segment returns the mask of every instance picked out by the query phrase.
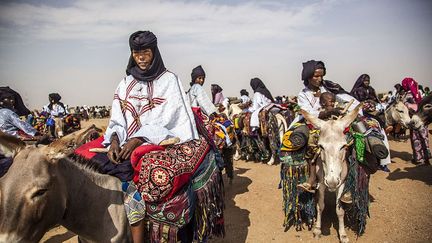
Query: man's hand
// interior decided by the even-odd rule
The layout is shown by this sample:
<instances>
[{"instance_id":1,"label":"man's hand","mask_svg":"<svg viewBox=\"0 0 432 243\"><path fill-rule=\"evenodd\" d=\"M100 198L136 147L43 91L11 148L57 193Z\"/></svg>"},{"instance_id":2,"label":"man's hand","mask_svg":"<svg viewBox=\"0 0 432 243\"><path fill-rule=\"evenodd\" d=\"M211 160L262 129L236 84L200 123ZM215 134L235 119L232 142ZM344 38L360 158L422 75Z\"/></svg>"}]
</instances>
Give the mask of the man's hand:
<instances>
[{"instance_id":1,"label":"man's hand","mask_svg":"<svg viewBox=\"0 0 432 243\"><path fill-rule=\"evenodd\" d=\"M138 138L131 138L123 147L118 155L121 160L125 160L129 159L133 151L144 142L142 139Z\"/></svg>"},{"instance_id":2,"label":"man's hand","mask_svg":"<svg viewBox=\"0 0 432 243\"><path fill-rule=\"evenodd\" d=\"M118 138L116 139L112 139L111 144L111 145L107 154L109 160L116 164L120 162L119 157L120 152L120 148Z\"/></svg>"}]
</instances>

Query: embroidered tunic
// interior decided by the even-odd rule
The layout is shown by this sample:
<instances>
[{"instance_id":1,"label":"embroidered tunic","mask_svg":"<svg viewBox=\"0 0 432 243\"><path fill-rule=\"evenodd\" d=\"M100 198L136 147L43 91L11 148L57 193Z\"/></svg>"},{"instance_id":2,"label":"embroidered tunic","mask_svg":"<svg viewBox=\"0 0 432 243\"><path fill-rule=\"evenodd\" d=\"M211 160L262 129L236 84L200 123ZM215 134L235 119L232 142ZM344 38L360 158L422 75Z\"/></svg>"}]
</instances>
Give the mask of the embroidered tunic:
<instances>
[{"instance_id":1,"label":"embroidered tunic","mask_svg":"<svg viewBox=\"0 0 432 243\"><path fill-rule=\"evenodd\" d=\"M29 124L21 120L20 119L16 113L9 109L4 108L0 108L0 129L3 133L4 132L13 136L18 136L18 132L21 130L22 131L29 135L34 136L37 131Z\"/></svg>"},{"instance_id":2,"label":"embroidered tunic","mask_svg":"<svg viewBox=\"0 0 432 243\"><path fill-rule=\"evenodd\" d=\"M128 139L136 137L144 138L148 143L157 144L166 139L172 137L179 137L181 143L198 138L198 134L196 128L193 114L180 81L175 74L166 71L152 82L144 82L134 79L132 75L125 77L117 87L112 105L112 113L109 125L104 136L103 144L106 145L110 144L110 139L113 133L116 133L119 138L120 144L123 145Z\"/></svg>"},{"instance_id":3,"label":"embroidered tunic","mask_svg":"<svg viewBox=\"0 0 432 243\"><path fill-rule=\"evenodd\" d=\"M188 93L189 98L191 106L194 107L200 107L203 112L208 115L210 115L215 112L216 112L216 108L213 104L210 99L207 95L203 87L199 84L194 84L190 89Z\"/></svg>"}]
</instances>

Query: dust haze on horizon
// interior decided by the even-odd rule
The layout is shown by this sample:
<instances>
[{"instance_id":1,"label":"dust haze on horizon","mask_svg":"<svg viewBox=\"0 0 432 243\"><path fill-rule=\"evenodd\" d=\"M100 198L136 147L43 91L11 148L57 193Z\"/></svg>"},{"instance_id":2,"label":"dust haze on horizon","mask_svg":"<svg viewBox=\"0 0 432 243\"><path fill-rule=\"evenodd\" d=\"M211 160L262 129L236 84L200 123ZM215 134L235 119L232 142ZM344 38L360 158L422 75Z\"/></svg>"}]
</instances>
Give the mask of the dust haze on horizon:
<instances>
[{"instance_id":1,"label":"dust haze on horizon","mask_svg":"<svg viewBox=\"0 0 432 243\"><path fill-rule=\"evenodd\" d=\"M210 84L217 83L223 88L225 96L238 96L240 89L246 88L253 95L249 83L251 78L258 77L263 80L273 95L296 95L303 86L301 79L302 63L312 59L325 61L327 71L326 79L337 82L349 91L356 80L362 73L371 75L371 85L379 92L386 92L405 77L412 77L425 86L432 86L432 27L432 1L422 0L405 1L401 0L322 0L310 1L298 0L290 1L276 0L264 1L226 0L186 1L140 0L125 1L19 0L0 2L0 86L6 85L19 92L30 109L40 108L48 102L48 94L54 92L60 93L63 102L71 106L82 105L110 105L117 85L124 76L130 53L128 42L129 35L138 30L151 30L158 38L158 46L166 67L182 80L185 91L189 89L190 73L195 66L202 65L206 72L205 88L210 95Z\"/></svg>"}]
</instances>

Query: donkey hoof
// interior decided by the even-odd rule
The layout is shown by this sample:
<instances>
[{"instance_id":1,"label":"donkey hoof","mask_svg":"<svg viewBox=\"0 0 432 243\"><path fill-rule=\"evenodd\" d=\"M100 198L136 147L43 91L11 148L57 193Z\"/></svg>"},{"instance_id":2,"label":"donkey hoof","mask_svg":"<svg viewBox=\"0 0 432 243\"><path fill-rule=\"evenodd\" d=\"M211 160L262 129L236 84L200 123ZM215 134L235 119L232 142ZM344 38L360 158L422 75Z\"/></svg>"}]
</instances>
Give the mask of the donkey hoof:
<instances>
[{"instance_id":1,"label":"donkey hoof","mask_svg":"<svg viewBox=\"0 0 432 243\"><path fill-rule=\"evenodd\" d=\"M349 241L349 239L347 235L341 235L340 238L340 243L348 243Z\"/></svg>"},{"instance_id":2,"label":"donkey hoof","mask_svg":"<svg viewBox=\"0 0 432 243\"><path fill-rule=\"evenodd\" d=\"M269 165L273 165L274 163L274 158L273 157L266 163Z\"/></svg>"},{"instance_id":3,"label":"donkey hoof","mask_svg":"<svg viewBox=\"0 0 432 243\"><path fill-rule=\"evenodd\" d=\"M316 228L313 229L313 234L315 239L319 239L320 238L322 234L320 229Z\"/></svg>"}]
</instances>

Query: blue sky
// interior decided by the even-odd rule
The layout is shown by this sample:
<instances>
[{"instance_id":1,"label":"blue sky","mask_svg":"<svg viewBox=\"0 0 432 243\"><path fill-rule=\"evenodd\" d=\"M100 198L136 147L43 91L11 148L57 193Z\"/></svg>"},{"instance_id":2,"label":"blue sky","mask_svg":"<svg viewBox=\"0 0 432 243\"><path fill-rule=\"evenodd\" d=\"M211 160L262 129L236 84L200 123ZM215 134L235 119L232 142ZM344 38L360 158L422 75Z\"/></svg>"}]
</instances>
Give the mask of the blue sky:
<instances>
[{"instance_id":1,"label":"blue sky","mask_svg":"<svg viewBox=\"0 0 432 243\"><path fill-rule=\"evenodd\" d=\"M157 35L161 54L168 69L178 74L187 90L192 68L201 64L207 72L205 88L209 91L210 83L217 83L223 87L225 95L234 96L243 88L250 90L249 82L252 77L260 77L274 95L296 95L302 87L300 76L303 62L312 59L325 61L327 68L327 79L340 83L345 89L350 90L357 77L364 73L370 74L372 85L379 91L389 90L397 82L409 75L422 84L432 86L432 27L432 1L422 0L391 0L257 1L159 1L155 0L141 1L70 1L13 1L0 3L0 85L8 85L20 92L30 108L39 108L47 102L48 93L57 92L61 94L65 103L72 105L110 105L116 85L123 77L129 56L128 35L137 30L151 30Z\"/></svg>"}]
</instances>

